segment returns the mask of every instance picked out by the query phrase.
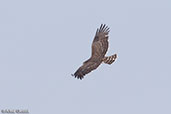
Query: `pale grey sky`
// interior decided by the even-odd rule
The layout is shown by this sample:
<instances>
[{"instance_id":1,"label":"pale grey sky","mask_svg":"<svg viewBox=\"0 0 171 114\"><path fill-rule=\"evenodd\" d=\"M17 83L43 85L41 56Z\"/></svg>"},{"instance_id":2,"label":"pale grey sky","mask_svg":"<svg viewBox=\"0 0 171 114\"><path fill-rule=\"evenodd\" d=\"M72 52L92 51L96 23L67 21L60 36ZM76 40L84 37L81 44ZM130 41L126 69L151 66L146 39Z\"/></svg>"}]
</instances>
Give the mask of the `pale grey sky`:
<instances>
[{"instance_id":1,"label":"pale grey sky","mask_svg":"<svg viewBox=\"0 0 171 114\"><path fill-rule=\"evenodd\" d=\"M28 109L31 114L171 114L171 59L171 0L116 0L87 0L83 1L79 0L27 0L0 0L0 76L1 80L0 87L1 92L0 97L0 110L5 109ZM102 23L107 24L110 28L109 40L110 46L107 55L110 55L114 53L118 53L118 58L115 63L110 66L103 64L95 71L89 74L81 81L76 79L71 76L84 61L89 58L91 51L91 43L94 37L97 28Z\"/></svg>"}]
</instances>

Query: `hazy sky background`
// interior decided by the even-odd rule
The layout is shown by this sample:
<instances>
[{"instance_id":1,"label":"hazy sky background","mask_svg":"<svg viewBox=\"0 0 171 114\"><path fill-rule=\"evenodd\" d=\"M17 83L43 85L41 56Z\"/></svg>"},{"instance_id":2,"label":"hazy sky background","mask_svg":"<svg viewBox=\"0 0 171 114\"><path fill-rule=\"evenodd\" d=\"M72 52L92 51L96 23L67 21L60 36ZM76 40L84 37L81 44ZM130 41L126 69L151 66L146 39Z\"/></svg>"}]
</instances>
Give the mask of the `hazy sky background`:
<instances>
[{"instance_id":1,"label":"hazy sky background","mask_svg":"<svg viewBox=\"0 0 171 114\"><path fill-rule=\"evenodd\" d=\"M169 0L89 0L25 0L1 0L0 3L0 89L0 109L28 109L31 114L171 114L171 24L171 1ZM76 79L71 76L83 62L90 57L91 51L91 44L97 28L102 23L106 24L110 27L109 42L109 50L107 55L117 53L118 57L115 63L110 66L103 63L96 71L89 73L82 81Z\"/></svg>"}]
</instances>

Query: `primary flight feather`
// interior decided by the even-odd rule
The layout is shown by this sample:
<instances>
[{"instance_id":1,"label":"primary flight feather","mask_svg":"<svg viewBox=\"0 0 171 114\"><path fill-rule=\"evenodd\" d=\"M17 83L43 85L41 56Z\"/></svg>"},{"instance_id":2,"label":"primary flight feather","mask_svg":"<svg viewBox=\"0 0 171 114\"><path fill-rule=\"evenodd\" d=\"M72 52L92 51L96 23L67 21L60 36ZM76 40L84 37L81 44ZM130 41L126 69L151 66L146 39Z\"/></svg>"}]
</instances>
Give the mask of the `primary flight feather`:
<instances>
[{"instance_id":1,"label":"primary flight feather","mask_svg":"<svg viewBox=\"0 0 171 114\"><path fill-rule=\"evenodd\" d=\"M100 28L97 29L94 39L92 43L92 53L90 58L84 62L83 61L83 65L80 67L78 69L74 74L71 75L76 77L74 78L83 79L84 76L93 70L94 70L103 62L110 65L111 64L114 62L117 57L117 55L115 54L111 56L105 56L106 53L108 49L108 44L109 46L108 41L109 27L104 24L101 24Z\"/></svg>"}]
</instances>

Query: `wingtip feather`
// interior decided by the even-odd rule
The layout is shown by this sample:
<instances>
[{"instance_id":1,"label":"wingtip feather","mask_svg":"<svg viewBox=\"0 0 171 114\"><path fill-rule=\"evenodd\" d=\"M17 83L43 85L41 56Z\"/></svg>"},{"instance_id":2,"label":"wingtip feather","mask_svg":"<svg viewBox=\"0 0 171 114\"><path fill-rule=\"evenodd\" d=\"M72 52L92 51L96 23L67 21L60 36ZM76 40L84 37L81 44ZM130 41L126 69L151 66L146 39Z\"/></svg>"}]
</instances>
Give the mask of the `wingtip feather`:
<instances>
[{"instance_id":1,"label":"wingtip feather","mask_svg":"<svg viewBox=\"0 0 171 114\"><path fill-rule=\"evenodd\" d=\"M107 32L108 33L110 28L105 24L101 24L100 27L97 32Z\"/></svg>"}]
</instances>

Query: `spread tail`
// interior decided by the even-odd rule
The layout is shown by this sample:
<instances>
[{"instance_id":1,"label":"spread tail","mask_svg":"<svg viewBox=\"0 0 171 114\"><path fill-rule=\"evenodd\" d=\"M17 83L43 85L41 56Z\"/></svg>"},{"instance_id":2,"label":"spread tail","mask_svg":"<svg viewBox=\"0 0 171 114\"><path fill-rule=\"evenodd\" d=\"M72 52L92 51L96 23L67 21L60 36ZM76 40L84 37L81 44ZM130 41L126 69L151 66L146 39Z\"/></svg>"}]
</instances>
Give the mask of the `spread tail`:
<instances>
[{"instance_id":1,"label":"spread tail","mask_svg":"<svg viewBox=\"0 0 171 114\"><path fill-rule=\"evenodd\" d=\"M115 55L105 57L103 58L103 62L110 65L116 60L117 56L117 54L113 54Z\"/></svg>"}]
</instances>

